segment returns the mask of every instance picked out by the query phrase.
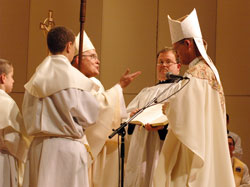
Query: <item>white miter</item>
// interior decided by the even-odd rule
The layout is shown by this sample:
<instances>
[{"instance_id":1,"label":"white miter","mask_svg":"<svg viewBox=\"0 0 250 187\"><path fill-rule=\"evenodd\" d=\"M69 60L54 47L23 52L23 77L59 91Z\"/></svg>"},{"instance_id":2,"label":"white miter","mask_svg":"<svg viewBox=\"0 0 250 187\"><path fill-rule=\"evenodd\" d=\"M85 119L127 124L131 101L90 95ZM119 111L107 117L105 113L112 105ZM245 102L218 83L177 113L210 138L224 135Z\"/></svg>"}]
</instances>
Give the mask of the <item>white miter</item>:
<instances>
[{"instance_id":1,"label":"white miter","mask_svg":"<svg viewBox=\"0 0 250 187\"><path fill-rule=\"evenodd\" d=\"M171 19L169 15L168 14L168 19L170 30L172 44L173 44L183 39L188 38L193 38L195 42L200 53L204 59L211 68L220 84L220 80L218 72L212 61L208 55L207 56L206 48L205 48L201 32L197 15L196 10L195 8L190 14L176 20Z\"/></svg>"},{"instance_id":2,"label":"white miter","mask_svg":"<svg viewBox=\"0 0 250 187\"><path fill-rule=\"evenodd\" d=\"M83 43L82 52L84 52L90 50L95 49L95 48L89 38L86 32L84 30L83 39ZM80 52L79 51L79 46L80 34L79 32L75 40L76 48L76 53Z\"/></svg>"}]
</instances>

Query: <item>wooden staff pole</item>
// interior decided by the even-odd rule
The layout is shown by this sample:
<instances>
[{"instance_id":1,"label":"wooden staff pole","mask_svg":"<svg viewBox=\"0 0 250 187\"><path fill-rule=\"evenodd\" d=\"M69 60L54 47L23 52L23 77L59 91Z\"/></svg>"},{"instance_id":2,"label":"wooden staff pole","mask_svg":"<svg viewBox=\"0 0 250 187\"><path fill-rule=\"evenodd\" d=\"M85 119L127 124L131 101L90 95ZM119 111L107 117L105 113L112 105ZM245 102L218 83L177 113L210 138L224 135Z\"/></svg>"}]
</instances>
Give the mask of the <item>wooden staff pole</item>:
<instances>
[{"instance_id":1,"label":"wooden staff pole","mask_svg":"<svg viewBox=\"0 0 250 187\"><path fill-rule=\"evenodd\" d=\"M81 0L80 11L80 32L79 45L79 49L78 58L79 56L78 60L79 59L78 67L79 71L81 68L82 56L83 40L84 25L85 21L86 11L86 0Z\"/></svg>"}]
</instances>

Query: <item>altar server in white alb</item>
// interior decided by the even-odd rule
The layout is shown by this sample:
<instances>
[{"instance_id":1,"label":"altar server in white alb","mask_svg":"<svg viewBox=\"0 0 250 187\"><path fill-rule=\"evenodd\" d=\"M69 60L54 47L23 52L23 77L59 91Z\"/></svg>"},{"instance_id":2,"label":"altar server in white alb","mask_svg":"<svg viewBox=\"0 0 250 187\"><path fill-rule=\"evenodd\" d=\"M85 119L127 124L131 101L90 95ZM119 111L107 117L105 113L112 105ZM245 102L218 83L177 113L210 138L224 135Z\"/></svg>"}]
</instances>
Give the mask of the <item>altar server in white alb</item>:
<instances>
[{"instance_id":1,"label":"altar server in white alb","mask_svg":"<svg viewBox=\"0 0 250 187\"><path fill-rule=\"evenodd\" d=\"M23 115L26 129L29 135L35 136L31 145L29 153L29 186L36 187L89 187L88 178L88 146L84 130L95 123L99 114L99 105L94 97L90 92L93 88L94 84L85 76L71 65L75 52L75 36L72 31L64 27L55 27L49 31L47 38L47 43L49 50L52 55L45 58L43 62L38 66L35 73L25 86L25 92L23 104Z\"/></svg>"},{"instance_id":2,"label":"altar server in white alb","mask_svg":"<svg viewBox=\"0 0 250 187\"><path fill-rule=\"evenodd\" d=\"M118 128L121 122L121 120L127 118L126 108L123 96L123 88L127 87L141 72L137 72L129 74L128 70L120 79L119 83L114 86L108 90L105 91L104 87L99 80L94 77L99 75L99 68L100 62L96 51L94 47L86 33L84 31L83 36L82 60L81 62L80 71L92 81L95 86L91 91L91 92L95 97L100 105L100 113L97 122L92 126L85 131L87 138L93 157L93 161L90 167L89 177L90 181L90 185L93 187L117 187L119 183L118 148L117 137L111 138L113 139L108 139L108 136L112 133L112 129ZM78 57L77 56L72 63L77 69L79 64ZM78 52L79 50L79 43L80 33L76 38L76 46Z\"/></svg>"},{"instance_id":3,"label":"altar server in white alb","mask_svg":"<svg viewBox=\"0 0 250 187\"><path fill-rule=\"evenodd\" d=\"M153 187L153 176L162 146L168 132L167 128L167 124L162 123L162 126L154 127L153 128L150 124L146 124L144 129L143 127L137 125L129 124L128 129L128 140L129 146L127 155L127 161L125 173L125 187ZM135 111L143 107L152 100L159 95L166 89L169 89L157 100L159 101L167 98L170 94L174 92L177 85L172 85L174 81L173 79L166 79L166 74L170 72L177 75L179 74L181 65L178 62L176 52L172 49L166 47L160 51L157 55L157 78L159 82L155 86L144 88L130 103L127 108L127 110L130 114L134 114ZM158 113L162 114L162 110L160 107ZM151 119L152 119L157 116L152 116Z\"/></svg>"},{"instance_id":4,"label":"altar server in white alb","mask_svg":"<svg viewBox=\"0 0 250 187\"><path fill-rule=\"evenodd\" d=\"M169 120L169 131L167 140L164 143L156 171L154 177L154 186L158 187L162 186L171 187L181 186L196 187L231 187L235 186L227 142L226 125L226 112L224 95L223 90L217 70L206 52L199 25L195 8L189 15L174 21L169 17L169 23L172 42L174 48L179 56L181 64L190 66L184 75L190 77L190 81L186 87L169 100L169 103L165 105L166 109L165 112ZM183 84L187 83L185 79Z\"/></svg>"},{"instance_id":5,"label":"altar server in white alb","mask_svg":"<svg viewBox=\"0 0 250 187\"><path fill-rule=\"evenodd\" d=\"M22 117L18 107L14 100L8 95L12 90L14 81L13 77L14 69L12 65L8 60L0 59L0 187L18 187L22 182L22 166L26 159L28 151L29 140L25 134L24 126Z\"/></svg>"}]
</instances>

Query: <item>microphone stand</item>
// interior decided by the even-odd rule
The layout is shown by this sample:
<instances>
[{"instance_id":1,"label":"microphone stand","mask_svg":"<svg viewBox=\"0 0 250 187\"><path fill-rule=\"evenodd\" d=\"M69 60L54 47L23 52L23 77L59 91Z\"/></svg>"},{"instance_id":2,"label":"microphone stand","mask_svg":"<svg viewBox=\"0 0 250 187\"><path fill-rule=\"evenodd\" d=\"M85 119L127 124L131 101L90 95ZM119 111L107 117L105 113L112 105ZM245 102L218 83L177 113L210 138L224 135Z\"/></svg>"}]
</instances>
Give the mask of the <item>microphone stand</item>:
<instances>
[{"instance_id":1,"label":"microphone stand","mask_svg":"<svg viewBox=\"0 0 250 187\"><path fill-rule=\"evenodd\" d=\"M120 186L123 187L124 183L124 168L125 152L125 138L124 138L126 134L125 128L129 123L131 121L137 116L141 113L147 108L151 105L150 104L154 103L157 98L155 98L144 107L137 111L130 119L123 123L121 123L120 127L116 129L113 129L113 133L107 137L111 138L110 139L117 134L118 134L119 137L117 138L121 137L121 150L120 154L121 162L121 171L119 171L119 176L121 176L121 182Z\"/></svg>"},{"instance_id":2,"label":"microphone stand","mask_svg":"<svg viewBox=\"0 0 250 187\"><path fill-rule=\"evenodd\" d=\"M181 78L177 78L175 82L165 89L157 96L155 97L142 108L140 109L131 117L125 122L121 123L120 127L116 129L113 129L113 133L108 136L109 138L110 139L117 134L119 135L117 136L121 136L121 152L120 156L121 160L121 171L119 171L119 177L121 174L121 182L120 186L123 187L124 185L124 167L125 149L125 138L124 138L126 134L125 128L129 123L130 122L147 108L162 102L165 101L171 97L183 88L183 87L179 90L178 90L163 100L162 100L159 102L157 102L157 99L173 86L181 80Z\"/></svg>"}]
</instances>

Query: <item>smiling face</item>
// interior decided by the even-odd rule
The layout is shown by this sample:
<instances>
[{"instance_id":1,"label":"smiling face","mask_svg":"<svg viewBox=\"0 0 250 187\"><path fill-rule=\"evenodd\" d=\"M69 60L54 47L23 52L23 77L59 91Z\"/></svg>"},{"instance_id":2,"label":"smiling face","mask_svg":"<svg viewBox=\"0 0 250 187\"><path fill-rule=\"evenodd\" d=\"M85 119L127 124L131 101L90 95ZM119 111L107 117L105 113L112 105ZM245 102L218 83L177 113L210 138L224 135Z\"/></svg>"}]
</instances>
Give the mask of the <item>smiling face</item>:
<instances>
[{"instance_id":1,"label":"smiling face","mask_svg":"<svg viewBox=\"0 0 250 187\"><path fill-rule=\"evenodd\" d=\"M180 71L180 66L181 66L177 61L175 53L171 50L169 51L167 51L160 53L157 59L157 79L161 81L166 80L166 75L169 71L170 72L174 74L178 75Z\"/></svg>"},{"instance_id":2,"label":"smiling face","mask_svg":"<svg viewBox=\"0 0 250 187\"><path fill-rule=\"evenodd\" d=\"M93 49L91 50L90 50L83 52L82 56L82 60L81 63L82 63L80 71L86 76L90 78L90 77L94 77L98 75L99 75L99 68L100 62L97 55L96 51Z\"/></svg>"}]
</instances>

